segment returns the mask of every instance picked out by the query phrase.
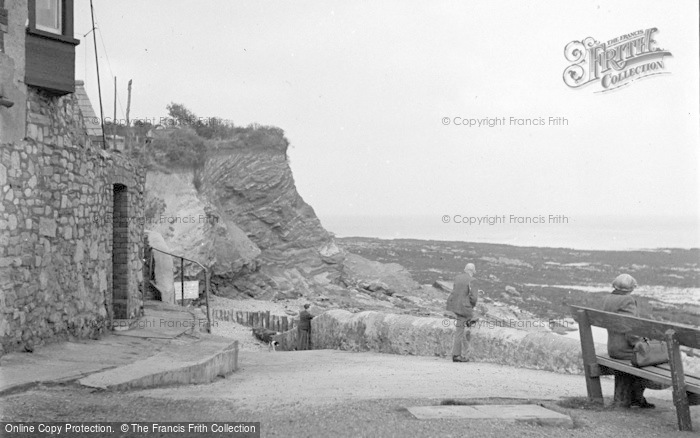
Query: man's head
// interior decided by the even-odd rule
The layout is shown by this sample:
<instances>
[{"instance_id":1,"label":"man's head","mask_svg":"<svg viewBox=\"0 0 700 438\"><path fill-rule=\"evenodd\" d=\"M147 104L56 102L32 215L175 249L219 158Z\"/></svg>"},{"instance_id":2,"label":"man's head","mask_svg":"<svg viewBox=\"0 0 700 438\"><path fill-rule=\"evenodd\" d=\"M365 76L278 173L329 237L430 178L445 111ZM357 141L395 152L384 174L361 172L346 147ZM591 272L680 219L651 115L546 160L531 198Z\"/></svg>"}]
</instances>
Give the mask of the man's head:
<instances>
[{"instance_id":1,"label":"man's head","mask_svg":"<svg viewBox=\"0 0 700 438\"><path fill-rule=\"evenodd\" d=\"M310 308L310 304L307 303L303 305L304 310L305 309L309 309Z\"/></svg>"},{"instance_id":2,"label":"man's head","mask_svg":"<svg viewBox=\"0 0 700 438\"><path fill-rule=\"evenodd\" d=\"M635 289L638 285L635 279L631 275L627 274L621 274L613 281L612 285L614 289L621 292L630 293Z\"/></svg>"},{"instance_id":3,"label":"man's head","mask_svg":"<svg viewBox=\"0 0 700 438\"><path fill-rule=\"evenodd\" d=\"M469 274L472 276L474 275L476 271L475 266L473 263L469 263L465 266L464 271L464 272Z\"/></svg>"}]
</instances>

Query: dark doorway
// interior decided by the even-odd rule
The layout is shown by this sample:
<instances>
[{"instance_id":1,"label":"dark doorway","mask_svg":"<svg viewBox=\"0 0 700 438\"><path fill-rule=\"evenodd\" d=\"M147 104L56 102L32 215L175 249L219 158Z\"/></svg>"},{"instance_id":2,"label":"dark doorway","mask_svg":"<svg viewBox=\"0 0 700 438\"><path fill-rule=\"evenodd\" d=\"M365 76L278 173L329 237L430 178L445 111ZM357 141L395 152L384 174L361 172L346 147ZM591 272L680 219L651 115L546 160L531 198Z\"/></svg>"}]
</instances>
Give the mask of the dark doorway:
<instances>
[{"instance_id":1,"label":"dark doorway","mask_svg":"<svg viewBox=\"0 0 700 438\"><path fill-rule=\"evenodd\" d=\"M113 244L112 255L112 280L113 292L112 296L113 300L114 319L128 319L127 309L128 299L128 245L129 241L128 236L128 195L127 186L120 184L114 184L113 189L113 231L112 240Z\"/></svg>"}]
</instances>

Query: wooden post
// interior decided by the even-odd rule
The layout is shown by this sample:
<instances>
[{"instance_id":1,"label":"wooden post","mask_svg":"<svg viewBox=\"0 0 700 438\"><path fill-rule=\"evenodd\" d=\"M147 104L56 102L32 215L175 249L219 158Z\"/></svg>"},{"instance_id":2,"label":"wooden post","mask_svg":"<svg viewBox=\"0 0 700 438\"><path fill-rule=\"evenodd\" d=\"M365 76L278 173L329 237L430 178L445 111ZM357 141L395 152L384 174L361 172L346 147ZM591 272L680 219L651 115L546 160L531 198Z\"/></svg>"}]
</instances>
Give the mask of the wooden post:
<instances>
[{"instance_id":1,"label":"wooden post","mask_svg":"<svg viewBox=\"0 0 700 438\"><path fill-rule=\"evenodd\" d=\"M130 122L130 108L131 100L132 80L130 79L128 83L128 94L126 112L126 129L125 148L128 153L131 149L130 146L131 129Z\"/></svg>"},{"instance_id":2,"label":"wooden post","mask_svg":"<svg viewBox=\"0 0 700 438\"><path fill-rule=\"evenodd\" d=\"M679 430L684 431L692 431L692 423L685 385L684 371L681 354L678 341L675 335L675 330L669 329L665 334L671 371L672 383L673 399L676 410Z\"/></svg>"},{"instance_id":3,"label":"wooden post","mask_svg":"<svg viewBox=\"0 0 700 438\"><path fill-rule=\"evenodd\" d=\"M239 347L239 343L238 341L234 341L234 371L238 370L238 357Z\"/></svg>"},{"instance_id":4,"label":"wooden post","mask_svg":"<svg viewBox=\"0 0 700 438\"><path fill-rule=\"evenodd\" d=\"M181 279L181 300L182 298L181 305L183 306L185 305L184 298L184 258L180 256L181 262L180 266L181 270L181 276L180 274Z\"/></svg>"},{"instance_id":5,"label":"wooden post","mask_svg":"<svg viewBox=\"0 0 700 438\"><path fill-rule=\"evenodd\" d=\"M595 345L593 339L591 327L588 317L585 310L578 310L580 339L581 339L582 356L587 389L589 399L593 402L603 404L603 398L600 380L600 370L596 360Z\"/></svg>"},{"instance_id":6,"label":"wooden post","mask_svg":"<svg viewBox=\"0 0 700 438\"><path fill-rule=\"evenodd\" d=\"M117 105L117 78L115 75L114 80L114 116L112 125L113 129L113 148L116 149L116 133Z\"/></svg>"},{"instance_id":7,"label":"wooden post","mask_svg":"<svg viewBox=\"0 0 700 438\"><path fill-rule=\"evenodd\" d=\"M204 274L205 272L205 294L207 313L207 333L212 333L212 323L210 305L209 301L210 281L210 276L208 270L205 269ZM129 83L129 89L130 91L131 80ZM128 118L128 108L127 110L127 120Z\"/></svg>"},{"instance_id":8,"label":"wooden post","mask_svg":"<svg viewBox=\"0 0 700 438\"><path fill-rule=\"evenodd\" d=\"M267 329L270 329L270 311L266 311L265 320L265 325Z\"/></svg>"},{"instance_id":9,"label":"wooden post","mask_svg":"<svg viewBox=\"0 0 700 438\"><path fill-rule=\"evenodd\" d=\"M97 48L95 27L93 2L90 0L91 16L93 39L95 56L96 64L97 75L98 91L98 95L100 106L100 116L102 135L103 145L103 149L107 149L106 139L104 125L104 121L103 104L102 104L100 79L99 64ZM29 11L33 11L31 7ZM30 25L32 25L32 21L30 21Z\"/></svg>"},{"instance_id":10,"label":"wooden post","mask_svg":"<svg viewBox=\"0 0 700 438\"><path fill-rule=\"evenodd\" d=\"M287 316L283 316L282 319L282 331L286 331L289 329L288 326L288 320Z\"/></svg>"}]
</instances>

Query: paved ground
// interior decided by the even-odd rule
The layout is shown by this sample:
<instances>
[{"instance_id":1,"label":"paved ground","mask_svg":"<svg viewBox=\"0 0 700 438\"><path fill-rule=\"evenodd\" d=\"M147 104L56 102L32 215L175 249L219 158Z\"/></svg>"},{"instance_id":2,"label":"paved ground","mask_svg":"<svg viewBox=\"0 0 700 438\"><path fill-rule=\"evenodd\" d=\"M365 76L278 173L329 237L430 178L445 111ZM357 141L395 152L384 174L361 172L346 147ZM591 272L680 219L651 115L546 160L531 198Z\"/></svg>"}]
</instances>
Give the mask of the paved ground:
<instances>
[{"instance_id":1,"label":"paved ground","mask_svg":"<svg viewBox=\"0 0 700 438\"><path fill-rule=\"evenodd\" d=\"M78 385L39 387L29 391L0 398L0 419L6 421L143 421L154 422L177 421L258 421L262 423L263 436L296 437L387 437L420 436L441 438L467 436L490 437L556 437L595 438L606 435L624 438L699 436L676 431L675 414L668 391L658 391L651 398L659 407L652 411L633 409L629 410L589 409L581 400L562 407L556 403L561 397L586 396L583 377L479 363L452 363L446 359L321 350L304 352L242 352L240 370L227 378L208 384L123 392L94 391ZM575 429L563 429L551 426L516 425L497 421L444 419L418 420L408 412L407 407L439 405L445 398L467 402L510 404L532 402L572 416ZM700 407L692 407L695 428L700 427ZM612 395L612 380L605 379L603 387L606 395Z\"/></svg>"},{"instance_id":2,"label":"paved ground","mask_svg":"<svg viewBox=\"0 0 700 438\"><path fill-rule=\"evenodd\" d=\"M75 383L32 385L37 380L66 382L101 369L124 365L171 348L191 354L194 340L173 321L186 321L192 318L178 309L150 308L149 320L134 330L109 336L99 341L55 344L37 349L34 354L20 353L3 356L0 368L0 391L10 383L25 382L29 384L0 396L0 420L12 421L262 421L265 436L464 436L568 436L586 438L605 436L635 437L644 436L698 436L675 433L675 414L670 391L649 391L647 397L660 406L655 411L594 409L581 409L579 400L568 407L558 407L557 401L567 397L586 397L584 377L482 363L455 363L443 358L323 350L299 352L268 352L253 342L250 351L240 351L238 371L212 383L123 392L97 391ZM507 404L534 402L573 416L575 429L505 424L475 420L417 420L407 411L407 407L437 405L446 399ZM603 393L612 396L613 379L603 378ZM695 428L700 428L700 406L691 408ZM251 338L249 328L235 333L242 337Z\"/></svg>"},{"instance_id":3,"label":"paved ground","mask_svg":"<svg viewBox=\"0 0 700 438\"><path fill-rule=\"evenodd\" d=\"M57 343L38 347L33 353L17 352L6 354L0 358L0 394L10 391L17 391L40 382L56 382L73 380L100 371L127 365L147 358L169 349L185 348L198 340L198 324L188 309L153 301L145 302L146 314L129 330L112 332L97 340L83 340Z\"/></svg>"},{"instance_id":4,"label":"paved ground","mask_svg":"<svg viewBox=\"0 0 700 438\"><path fill-rule=\"evenodd\" d=\"M368 352L356 353L332 350L316 350L299 352L241 352L239 359L241 370L225 379L209 384L186 387L161 388L136 392L141 396L175 399L211 399L235 401L237 405L253 409L287 404L315 405L356 400L404 398L488 398L493 397L535 399L558 399L562 397L586 396L584 376L562 374L483 363L455 363L443 358L392 355ZM671 391L649 391L652 398L671 400ZM603 394L612 395L614 381L606 377L603 381Z\"/></svg>"}]
</instances>

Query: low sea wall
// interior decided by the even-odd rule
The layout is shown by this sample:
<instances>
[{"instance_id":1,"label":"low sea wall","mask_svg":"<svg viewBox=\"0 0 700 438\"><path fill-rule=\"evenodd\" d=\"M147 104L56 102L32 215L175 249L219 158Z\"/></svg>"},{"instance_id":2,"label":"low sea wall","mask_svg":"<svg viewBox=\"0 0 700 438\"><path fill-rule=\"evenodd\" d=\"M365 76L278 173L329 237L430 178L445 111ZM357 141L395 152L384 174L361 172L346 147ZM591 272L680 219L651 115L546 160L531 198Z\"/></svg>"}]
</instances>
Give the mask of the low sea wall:
<instances>
[{"instance_id":1,"label":"low sea wall","mask_svg":"<svg viewBox=\"0 0 700 438\"><path fill-rule=\"evenodd\" d=\"M338 309L327 311L312 320L311 341L313 349L337 349L353 351L372 351L384 353L450 358L455 328L454 319L418 317L369 311L354 313ZM495 363L526 368L573 374L583 373L580 344L578 340L547 332L524 331L513 328L482 324L471 328L470 348L465 355L474 361ZM282 350L293 350L296 342L296 328L276 336ZM604 346L596 346L604 352Z\"/></svg>"}]
</instances>

